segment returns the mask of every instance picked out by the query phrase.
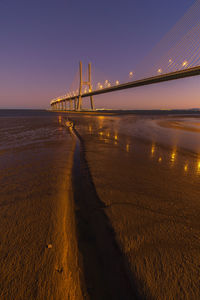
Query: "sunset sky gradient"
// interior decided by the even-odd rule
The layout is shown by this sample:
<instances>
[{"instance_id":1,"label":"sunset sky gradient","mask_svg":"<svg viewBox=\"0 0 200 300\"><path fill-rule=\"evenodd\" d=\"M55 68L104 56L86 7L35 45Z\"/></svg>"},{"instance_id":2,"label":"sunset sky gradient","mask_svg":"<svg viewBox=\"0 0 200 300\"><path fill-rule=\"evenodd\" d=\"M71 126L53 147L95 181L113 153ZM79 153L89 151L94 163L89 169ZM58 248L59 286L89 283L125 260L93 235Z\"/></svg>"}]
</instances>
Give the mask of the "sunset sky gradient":
<instances>
[{"instance_id":1,"label":"sunset sky gradient","mask_svg":"<svg viewBox=\"0 0 200 300\"><path fill-rule=\"evenodd\" d=\"M126 76L140 62L183 15L195 1L191 0L170 0L166 1L154 0L96 1L88 0L84 1L50 0L37 0L33 1L17 0L0 0L0 108L48 108L50 100L54 97L64 94L71 83L78 68L78 63L81 59L85 64L91 61L95 69L99 70L112 80L118 79L121 75ZM133 89L95 97L96 107L135 109L168 108L187 108L200 107L200 77L181 80Z\"/></svg>"}]
</instances>

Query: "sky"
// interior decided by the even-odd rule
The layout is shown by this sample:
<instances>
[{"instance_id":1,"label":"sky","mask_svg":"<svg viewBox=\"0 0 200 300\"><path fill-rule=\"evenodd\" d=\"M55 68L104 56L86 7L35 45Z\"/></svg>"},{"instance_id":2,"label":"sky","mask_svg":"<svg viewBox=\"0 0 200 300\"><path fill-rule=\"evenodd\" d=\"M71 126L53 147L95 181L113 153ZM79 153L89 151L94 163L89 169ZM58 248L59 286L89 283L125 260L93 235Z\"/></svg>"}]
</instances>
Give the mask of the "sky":
<instances>
[{"instance_id":1,"label":"sky","mask_svg":"<svg viewBox=\"0 0 200 300\"><path fill-rule=\"evenodd\" d=\"M128 76L129 71L134 69L148 54L151 50L184 14L195 1L191 0L125 0L121 1L117 0L72 0L0 0L0 108L48 108L52 98L66 93L71 84L78 69L78 63L82 59L84 66L91 61L93 70L105 75L109 79L116 79ZM189 108L200 107L200 77L186 79L123 91L94 97L96 107L131 109L150 109Z\"/></svg>"}]
</instances>

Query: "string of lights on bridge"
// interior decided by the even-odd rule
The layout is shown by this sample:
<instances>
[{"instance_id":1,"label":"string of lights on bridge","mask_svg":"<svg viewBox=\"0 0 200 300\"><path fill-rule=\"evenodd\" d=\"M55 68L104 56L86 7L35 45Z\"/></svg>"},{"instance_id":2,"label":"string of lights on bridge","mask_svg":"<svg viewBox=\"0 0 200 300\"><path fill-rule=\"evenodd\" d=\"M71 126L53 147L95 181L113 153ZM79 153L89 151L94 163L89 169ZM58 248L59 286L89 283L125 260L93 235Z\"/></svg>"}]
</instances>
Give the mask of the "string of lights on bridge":
<instances>
[{"instance_id":1,"label":"string of lights on bridge","mask_svg":"<svg viewBox=\"0 0 200 300\"><path fill-rule=\"evenodd\" d=\"M113 83L109 80L107 79L103 82L98 82L95 86L91 85L92 89L88 88L89 87L84 88L83 94L85 94L95 90L100 90L104 88L108 88L112 86L117 86L121 83L119 82L121 81L117 80ZM60 101L65 98L69 98L71 97L78 96L79 95L79 91L78 89L74 91L73 91L53 99L51 102L51 103L55 101ZM188 61L186 60L185 59L182 63L181 68L179 68L179 70L183 70L183 69L188 67L189 65ZM132 71L131 70L128 74L128 81L132 81L134 78L135 73ZM163 74L163 72L162 68L158 68L157 71L157 75L159 75ZM172 59L170 58L168 61L169 66L173 64L174 63ZM177 72L177 69L176 70Z\"/></svg>"}]
</instances>

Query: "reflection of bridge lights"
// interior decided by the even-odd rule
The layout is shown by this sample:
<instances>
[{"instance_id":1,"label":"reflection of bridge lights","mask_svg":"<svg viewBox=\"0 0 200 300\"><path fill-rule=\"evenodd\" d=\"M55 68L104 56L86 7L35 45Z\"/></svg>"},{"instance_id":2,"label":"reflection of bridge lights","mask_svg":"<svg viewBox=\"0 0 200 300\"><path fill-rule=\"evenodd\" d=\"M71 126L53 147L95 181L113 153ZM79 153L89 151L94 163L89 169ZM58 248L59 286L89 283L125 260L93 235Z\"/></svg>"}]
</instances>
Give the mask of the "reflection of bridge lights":
<instances>
[{"instance_id":1,"label":"reflection of bridge lights","mask_svg":"<svg viewBox=\"0 0 200 300\"><path fill-rule=\"evenodd\" d=\"M118 136L119 135L115 134L114 139L117 140L118 140Z\"/></svg>"},{"instance_id":2,"label":"reflection of bridge lights","mask_svg":"<svg viewBox=\"0 0 200 300\"><path fill-rule=\"evenodd\" d=\"M155 153L155 144L152 144L151 151L151 156L153 157Z\"/></svg>"},{"instance_id":3,"label":"reflection of bridge lights","mask_svg":"<svg viewBox=\"0 0 200 300\"><path fill-rule=\"evenodd\" d=\"M61 124L62 122L62 117L60 115L58 118L59 123Z\"/></svg>"},{"instance_id":4,"label":"reflection of bridge lights","mask_svg":"<svg viewBox=\"0 0 200 300\"><path fill-rule=\"evenodd\" d=\"M188 164L185 164L184 167L184 171L187 172L188 170Z\"/></svg>"},{"instance_id":5,"label":"reflection of bridge lights","mask_svg":"<svg viewBox=\"0 0 200 300\"><path fill-rule=\"evenodd\" d=\"M99 135L102 136L103 134L103 132L99 132Z\"/></svg>"},{"instance_id":6,"label":"reflection of bridge lights","mask_svg":"<svg viewBox=\"0 0 200 300\"><path fill-rule=\"evenodd\" d=\"M128 144L126 144L126 150L128 153L130 149L130 145Z\"/></svg>"},{"instance_id":7,"label":"reflection of bridge lights","mask_svg":"<svg viewBox=\"0 0 200 300\"><path fill-rule=\"evenodd\" d=\"M158 162L162 162L162 157L159 157Z\"/></svg>"},{"instance_id":8,"label":"reflection of bridge lights","mask_svg":"<svg viewBox=\"0 0 200 300\"><path fill-rule=\"evenodd\" d=\"M171 152L171 157L170 158L171 164L174 164L176 157L176 150L173 150L172 154Z\"/></svg>"},{"instance_id":9,"label":"reflection of bridge lights","mask_svg":"<svg viewBox=\"0 0 200 300\"><path fill-rule=\"evenodd\" d=\"M110 137L110 133L108 131L107 136L108 137Z\"/></svg>"},{"instance_id":10,"label":"reflection of bridge lights","mask_svg":"<svg viewBox=\"0 0 200 300\"><path fill-rule=\"evenodd\" d=\"M187 66L188 64L187 60L186 62L185 60L182 64L183 67Z\"/></svg>"},{"instance_id":11,"label":"reflection of bridge lights","mask_svg":"<svg viewBox=\"0 0 200 300\"><path fill-rule=\"evenodd\" d=\"M197 164L197 174L200 175L200 161L198 161Z\"/></svg>"},{"instance_id":12,"label":"reflection of bridge lights","mask_svg":"<svg viewBox=\"0 0 200 300\"><path fill-rule=\"evenodd\" d=\"M157 71L157 73L161 74L162 73L162 69L160 67Z\"/></svg>"},{"instance_id":13,"label":"reflection of bridge lights","mask_svg":"<svg viewBox=\"0 0 200 300\"><path fill-rule=\"evenodd\" d=\"M117 79L116 81L116 85L119 85L119 81Z\"/></svg>"},{"instance_id":14,"label":"reflection of bridge lights","mask_svg":"<svg viewBox=\"0 0 200 300\"><path fill-rule=\"evenodd\" d=\"M89 131L91 134L92 130L92 126L89 126Z\"/></svg>"}]
</instances>

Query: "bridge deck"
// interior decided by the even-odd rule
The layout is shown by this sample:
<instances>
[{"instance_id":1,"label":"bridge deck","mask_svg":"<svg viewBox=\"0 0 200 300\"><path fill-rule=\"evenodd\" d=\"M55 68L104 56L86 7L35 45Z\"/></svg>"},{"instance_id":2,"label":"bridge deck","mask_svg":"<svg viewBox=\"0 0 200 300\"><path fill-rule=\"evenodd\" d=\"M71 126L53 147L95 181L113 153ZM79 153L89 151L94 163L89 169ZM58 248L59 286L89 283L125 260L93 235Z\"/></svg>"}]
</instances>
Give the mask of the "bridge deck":
<instances>
[{"instance_id":1,"label":"bridge deck","mask_svg":"<svg viewBox=\"0 0 200 300\"><path fill-rule=\"evenodd\" d=\"M159 75L152 77L142 79L125 83L109 87L103 89L95 90L91 92L85 93L81 95L82 98L91 96L103 94L120 90L122 90L137 87L153 84L168 81L189 77L200 75L200 66L196 67L195 67L179 71L173 72L166 74ZM79 96L71 96L73 97L69 97L63 98L57 101L53 102L53 104L60 102L74 100Z\"/></svg>"}]
</instances>

